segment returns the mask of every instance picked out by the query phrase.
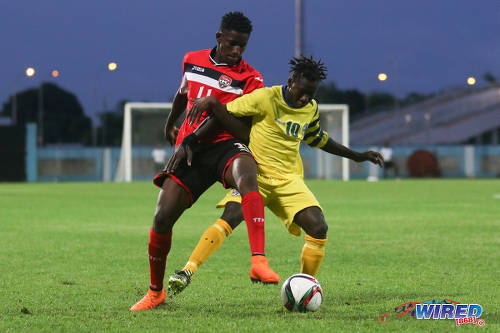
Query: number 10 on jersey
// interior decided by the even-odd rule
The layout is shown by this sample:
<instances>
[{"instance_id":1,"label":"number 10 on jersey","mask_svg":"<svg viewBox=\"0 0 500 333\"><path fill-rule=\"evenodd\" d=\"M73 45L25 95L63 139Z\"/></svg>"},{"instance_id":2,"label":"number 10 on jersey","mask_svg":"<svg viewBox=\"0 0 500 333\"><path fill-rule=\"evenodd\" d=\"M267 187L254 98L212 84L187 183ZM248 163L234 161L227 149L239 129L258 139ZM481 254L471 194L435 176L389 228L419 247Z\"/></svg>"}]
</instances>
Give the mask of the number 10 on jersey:
<instances>
[{"instance_id":1,"label":"number 10 on jersey","mask_svg":"<svg viewBox=\"0 0 500 333\"><path fill-rule=\"evenodd\" d=\"M286 134L289 136L298 137L298 135L300 128L300 124L289 121L286 124Z\"/></svg>"}]
</instances>

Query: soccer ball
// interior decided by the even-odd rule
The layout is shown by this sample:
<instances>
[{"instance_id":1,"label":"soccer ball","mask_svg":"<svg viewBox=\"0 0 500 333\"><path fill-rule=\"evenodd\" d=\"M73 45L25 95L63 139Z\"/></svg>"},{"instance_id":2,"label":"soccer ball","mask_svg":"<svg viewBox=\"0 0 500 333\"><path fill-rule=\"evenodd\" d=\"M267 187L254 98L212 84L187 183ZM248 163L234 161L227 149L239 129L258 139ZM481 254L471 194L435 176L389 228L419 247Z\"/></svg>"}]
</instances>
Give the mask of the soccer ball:
<instances>
[{"instance_id":1,"label":"soccer ball","mask_svg":"<svg viewBox=\"0 0 500 333\"><path fill-rule=\"evenodd\" d=\"M302 312L318 310L322 302L322 289L318 281L313 276L306 274L294 274L287 279L283 284L281 290L281 298L284 305L288 310Z\"/></svg>"}]
</instances>

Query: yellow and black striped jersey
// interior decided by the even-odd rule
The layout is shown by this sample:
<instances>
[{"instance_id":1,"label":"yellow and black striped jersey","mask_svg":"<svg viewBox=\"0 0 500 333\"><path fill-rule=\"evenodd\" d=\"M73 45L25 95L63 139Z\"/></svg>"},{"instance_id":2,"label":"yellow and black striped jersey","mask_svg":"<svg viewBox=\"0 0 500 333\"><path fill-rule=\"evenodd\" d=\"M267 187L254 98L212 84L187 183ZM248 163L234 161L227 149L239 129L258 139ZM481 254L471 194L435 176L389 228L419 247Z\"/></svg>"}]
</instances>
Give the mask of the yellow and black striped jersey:
<instances>
[{"instance_id":1,"label":"yellow and black striped jersey","mask_svg":"<svg viewBox=\"0 0 500 333\"><path fill-rule=\"evenodd\" d=\"M263 87L230 102L226 105L229 112L238 117L253 116L249 147L258 163L259 174L269 177L281 179L288 179L298 176L303 177L303 167L299 152L300 143L303 139L309 146L322 148L328 140L328 134L320 129L318 106L315 99L302 108L295 108L285 100L285 86Z\"/></svg>"}]
</instances>

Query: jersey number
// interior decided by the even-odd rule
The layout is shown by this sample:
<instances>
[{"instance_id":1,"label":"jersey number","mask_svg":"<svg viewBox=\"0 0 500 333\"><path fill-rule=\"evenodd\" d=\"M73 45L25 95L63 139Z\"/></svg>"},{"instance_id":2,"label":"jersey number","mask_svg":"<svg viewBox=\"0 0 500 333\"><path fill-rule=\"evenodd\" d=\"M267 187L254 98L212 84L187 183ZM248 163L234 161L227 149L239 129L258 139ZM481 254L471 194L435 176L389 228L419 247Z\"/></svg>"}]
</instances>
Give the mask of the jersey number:
<instances>
[{"instance_id":1,"label":"jersey number","mask_svg":"<svg viewBox=\"0 0 500 333\"><path fill-rule=\"evenodd\" d=\"M211 95L212 89L208 89L205 95L203 97L204 86L200 86L199 93L198 91L197 98L206 97Z\"/></svg>"},{"instance_id":2,"label":"jersey number","mask_svg":"<svg viewBox=\"0 0 500 333\"><path fill-rule=\"evenodd\" d=\"M298 135L300 128L300 124L289 121L289 122L286 123L286 134L289 136L298 137Z\"/></svg>"}]
</instances>

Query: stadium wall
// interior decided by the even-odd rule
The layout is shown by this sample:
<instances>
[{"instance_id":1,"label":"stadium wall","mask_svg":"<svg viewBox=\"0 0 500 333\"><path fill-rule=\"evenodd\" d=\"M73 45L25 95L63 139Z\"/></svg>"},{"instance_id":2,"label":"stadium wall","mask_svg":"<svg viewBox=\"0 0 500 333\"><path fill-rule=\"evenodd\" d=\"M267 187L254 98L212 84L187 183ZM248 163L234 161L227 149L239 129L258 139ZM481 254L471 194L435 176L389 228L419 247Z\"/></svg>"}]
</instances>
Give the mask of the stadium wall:
<instances>
[{"instance_id":1,"label":"stadium wall","mask_svg":"<svg viewBox=\"0 0 500 333\"><path fill-rule=\"evenodd\" d=\"M65 181L113 181L117 167L121 149L117 147L97 148L64 146L58 147L36 147L28 138L26 166L27 181L31 182L38 181L44 182ZM399 169L399 177L404 178L409 176L407 161L411 154L417 150L426 150L436 156L441 177L450 178L475 177L479 178L500 177L500 145L478 146L462 146L393 146L393 161ZM306 178L342 178L332 172L321 167L322 163L316 163L321 158L328 158L326 166L334 166L342 163L340 158L327 155L318 150L304 145L301 150ZM156 171L154 162L151 154L154 147L135 147L133 151L133 180L151 180ZM372 166L368 163L357 163L350 161L349 166L351 179L365 179L369 176L382 177L382 170ZM382 147L358 146L351 147L358 151L377 150ZM165 148L168 157L173 151L171 147ZM30 136L36 136L33 130L28 130ZM392 171L387 175L391 178L395 176ZM340 170L332 167L331 170Z\"/></svg>"}]
</instances>

